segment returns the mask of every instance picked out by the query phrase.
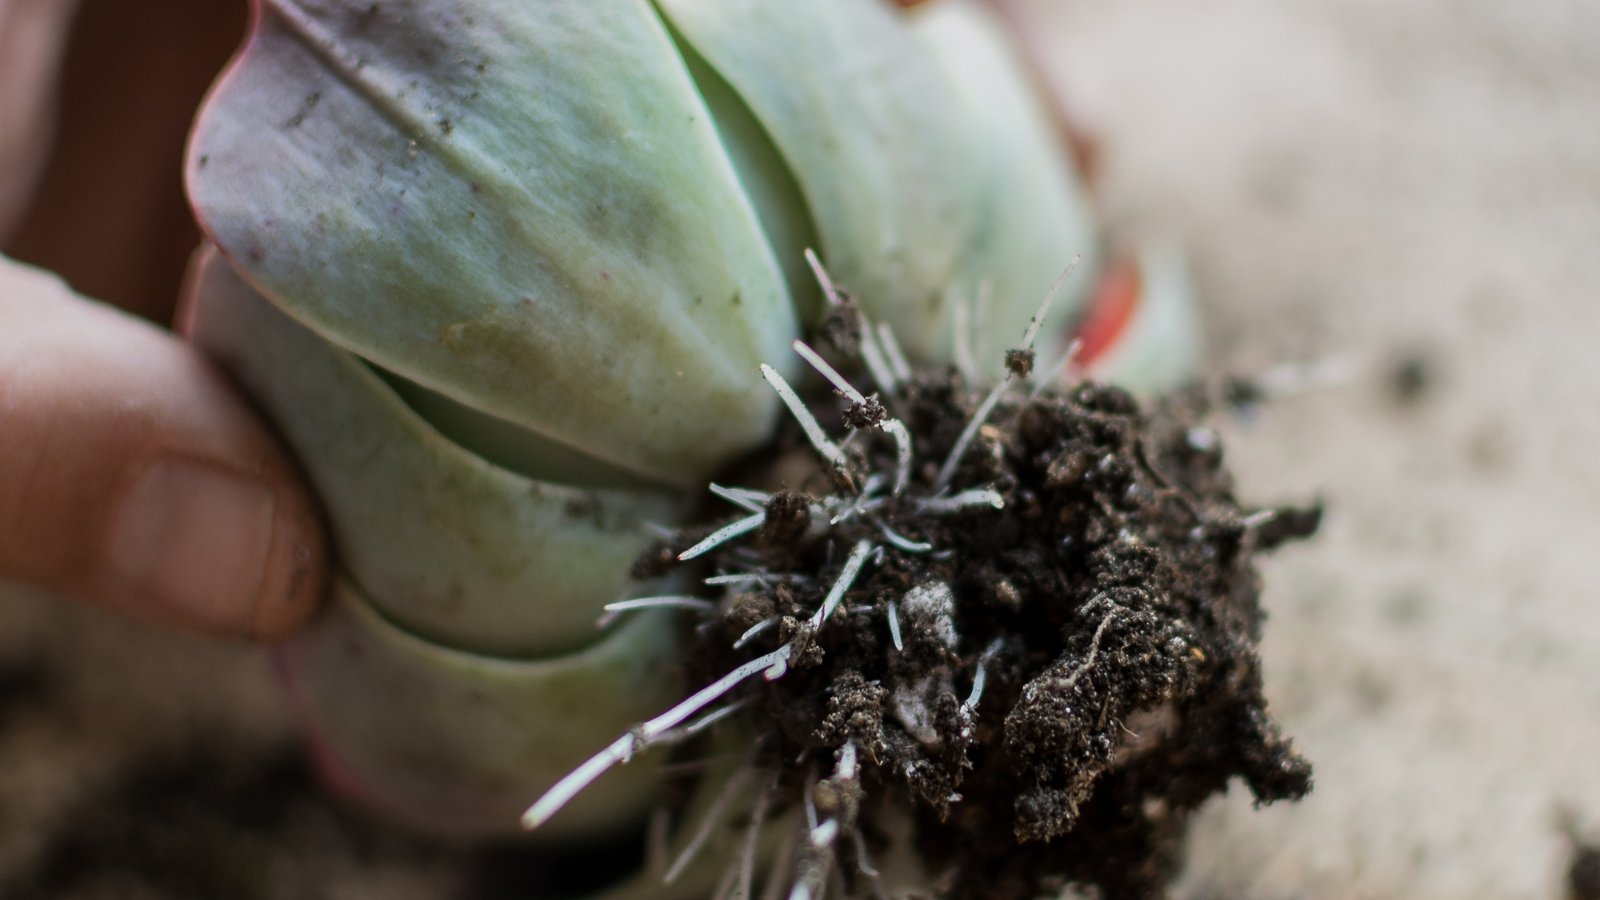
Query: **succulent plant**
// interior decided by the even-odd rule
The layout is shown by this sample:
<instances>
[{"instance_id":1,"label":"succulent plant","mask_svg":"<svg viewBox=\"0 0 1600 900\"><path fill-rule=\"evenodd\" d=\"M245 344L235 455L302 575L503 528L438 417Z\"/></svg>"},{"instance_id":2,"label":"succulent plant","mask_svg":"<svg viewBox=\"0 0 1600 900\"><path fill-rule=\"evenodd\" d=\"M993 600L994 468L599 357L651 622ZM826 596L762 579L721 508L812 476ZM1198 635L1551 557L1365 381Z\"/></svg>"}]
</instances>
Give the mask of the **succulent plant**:
<instances>
[{"instance_id":1,"label":"succulent plant","mask_svg":"<svg viewBox=\"0 0 1600 900\"><path fill-rule=\"evenodd\" d=\"M718 470L770 439L781 410L761 366L783 381L801 381L791 343L820 325L829 307L803 253L808 247L917 366L958 362L966 335L990 335L995 349L1022 335L1047 288L1074 255L1083 263L1036 329L1046 358L1059 358L1075 328L1092 342L1085 361L1138 387L1166 387L1191 370L1196 352L1182 273L1167 254L1110 264L1085 189L998 16L977 0L942 0L906 10L879 0L542 0L538 2L257 0L251 34L196 121L188 162L188 187L208 242L191 275L188 330L233 372L279 424L324 501L342 569L331 607L314 628L277 651L288 689L327 778L367 803L431 830L487 835L515 830L524 806L587 756L683 696L680 636L671 609L649 609L597 630L604 605L643 591L674 592L672 578L644 589L630 582L630 564L655 540L646 526L682 524ZM550 821L549 829L577 836L635 823L657 799L653 768L634 765L608 773Z\"/></svg>"}]
</instances>

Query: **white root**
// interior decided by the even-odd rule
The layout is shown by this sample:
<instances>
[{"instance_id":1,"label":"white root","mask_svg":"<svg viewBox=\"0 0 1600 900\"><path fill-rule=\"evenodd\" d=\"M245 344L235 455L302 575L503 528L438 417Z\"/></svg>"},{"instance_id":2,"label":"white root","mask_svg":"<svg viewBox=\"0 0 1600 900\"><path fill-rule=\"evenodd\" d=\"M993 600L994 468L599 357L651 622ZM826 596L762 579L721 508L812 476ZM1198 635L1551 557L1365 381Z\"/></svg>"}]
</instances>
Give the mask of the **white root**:
<instances>
[{"instance_id":1,"label":"white root","mask_svg":"<svg viewBox=\"0 0 1600 900\"><path fill-rule=\"evenodd\" d=\"M760 369L764 377L778 394L790 411L818 453L830 464L841 469L847 465L841 449L827 438L821 427L792 388L775 369L766 364L762 364Z\"/></svg>"},{"instance_id":2,"label":"white root","mask_svg":"<svg viewBox=\"0 0 1600 900\"><path fill-rule=\"evenodd\" d=\"M841 293L822 264L818 256L812 248L806 248L803 253L804 257L814 276L823 290L824 300L830 307L839 305Z\"/></svg>"},{"instance_id":3,"label":"white root","mask_svg":"<svg viewBox=\"0 0 1600 900\"><path fill-rule=\"evenodd\" d=\"M679 554L677 558L680 561L687 561L698 557L722 544L761 528L765 522L765 515L764 511L736 521L717 530L693 546Z\"/></svg>"},{"instance_id":4,"label":"white root","mask_svg":"<svg viewBox=\"0 0 1600 900\"><path fill-rule=\"evenodd\" d=\"M1050 309L1058 297L1066 283L1074 273L1083 258L1079 253L1067 266L1052 284L1030 322L1023 337L1023 349L1032 350L1038 334L1042 327Z\"/></svg>"},{"instance_id":5,"label":"white root","mask_svg":"<svg viewBox=\"0 0 1600 900\"><path fill-rule=\"evenodd\" d=\"M877 323L875 332L883 349L889 367L893 375L900 381L910 381L913 376L913 371L890 326L886 323Z\"/></svg>"},{"instance_id":6,"label":"white root","mask_svg":"<svg viewBox=\"0 0 1600 900\"><path fill-rule=\"evenodd\" d=\"M747 583L772 584L783 583L802 583L812 580L807 576L796 574L757 572L748 572L744 573L730 573L707 577L702 581L707 586L722 586Z\"/></svg>"},{"instance_id":7,"label":"white root","mask_svg":"<svg viewBox=\"0 0 1600 900\"><path fill-rule=\"evenodd\" d=\"M825 514L830 507L840 510L829 519L829 525L834 526L861 513L881 505L881 499L874 496L882 485L883 478L875 473L868 477L858 494L841 498L842 503L832 504L824 503L822 507Z\"/></svg>"},{"instance_id":8,"label":"white root","mask_svg":"<svg viewBox=\"0 0 1600 900\"><path fill-rule=\"evenodd\" d=\"M934 484L934 493L938 494L947 489L963 456L980 429L1011 383L1012 378L1009 374L1006 378L995 385L985 397L958 437L936 477Z\"/></svg>"},{"instance_id":9,"label":"white root","mask_svg":"<svg viewBox=\"0 0 1600 900\"><path fill-rule=\"evenodd\" d=\"M892 417L887 417L875 426L893 437L896 443L897 463L892 493L898 495L903 492L909 481L913 452L912 441L909 431L901 421ZM795 340L792 344L794 350L810 365L852 403L865 406L869 400L835 369L803 341Z\"/></svg>"},{"instance_id":10,"label":"white root","mask_svg":"<svg viewBox=\"0 0 1600 900\"><path fill-rule=\"evenodd\" d=\"M975 715L977 706L981 700L985 687L987 674L986 663L994 658L1002 646L1002 638L996 638L978 658L971 690L968 697L962 704L962 711L969 720Z\"/></svg>"},{"instance_id":11,"label":"white root","mask_svg":"<svg viewBox=\"0 0 1600 900\"><path fill-rule=\"evenodd\" d=\"M843 566L839 577L810 621L810 626L814 630L820 627L833 613L859 573L868 556L874 548L870 542L864 540L857 543Z\"/></svg>"},{"instance_id":12,"label":"white root","mask_svg":"<svg viewBox=\"0 0 1600 900\"><path fill-rule=\"evenodd\" d=\"M557 781L524 812L521 826L529 830L541 827L598 778L648 748L684 741L749 705L749 698L727 702L726 698L758 674L770 682L785 676L798 648L798 638L740 664L659 715L635 726ZM806 823L773 871L766 894L778 898L786 887L791 900L819 900L840 877L839 838L849 835L861 873L876 883L878 876L854 817L854 805L828 810L829 817L819 822L811 790L805 791ZM833 524L857 515L871 516L887 545L906 553L930 553L934 545L908 539L877 519L877 510L899 508L894 499L908 489L914 464L913 436L902 420L889 415L872 424L895 440L894 473L875 473L835 505L811 505L813 515L833 514ZM919 514L936 516L981 508L1004 509L1006 499L991 487L949 492L963 457L1022 369L1018 366L984 396L939 469L930 495L908 502ZM861 358L874 381L888 399L914 374L887 324L874 326L861 315ZM676 882L706 847L755 772L746 765L727 780L662 878L667 885ZM711 493L750 514L719 528L677 556L690 561L765 526L770 493L711 484ZM830 438L796 391L774 367L764 364L759 369L824 462L841 471L850 465L844 449ZM835 616L866 565L883 548L870 539L857 540L801 633L806 640ZM717 895L749 900L753 886L759 833L768 816L774 788L771 783L755 797L738 864L726 873ZM711 615L718 607L707 599L664 594L618 601L605 606L606 620L629 611L664 607ZM865 406L874 403L807 344L796 340L792 348L849 402ZM969 380L975 379L973 308L962 301L955 306L957 363ZM886 622L895 651L904 650L901 604L915 625L929 617L910 594L885 603ZM1051 306L1079 262L1076 258L1054 283L1023 334L1022 348L1031 353ZM965 719L973 720L985 689L990 661L1001 646L997 640L976 662L969 695L960 706ZM843 784L860 779L858 748L849 741L839 751L834 778ZM708 586L801 579L756 571L707 577ZM1095 632L1085 659L1066 681L1069 687L1093 664L1113 615L1108 613ZM829 304L839 305L842 295L813 251L805 254ZM750 626L732 645L738 649L779 624L776 615ZM1075 362L1077 343L1034 389L1035 396ZM754 563L738 562L737 566L762 567L757 555ZM989 301L985 284L981 303ZM740 558L736 547L728 559Z\"/></svg>"},{"instance_id":13,"label":"white root","mask_svg":"<svg viewBox=\"0 0 1600 900\"><path fill-rule=\"evenodd\" d=\"M1254 530L1270 522L1278 516L1276 510L1264 509L1253 513L1243 518L1240 523L1246 530Z\"/></svg>"},{"instance_id":14,"label":"white root","mask_svg":"<svg viewBox=\"0 0 1600 900\"><path fill-rule=\"evenodd\" d=\"M819 850L827 849L831 847L840 830L838 821L834 819L829 819L822 822L811 831L809 838L812 847Z\"/></svg>"},{"instance_id":15,"label":"white root","mask_svg":"<svg viewBox=\"0 0 1600 900\"><path fill-rule=\"evenodd\" d=\"M1090 648L1083 662L1076 667L1070 676L1055 689L1060 692L1064 692L1072 688L1077 682L1093 665L1096 661L1103 635L1121 608L1115 605L1112 610L1105 615L1092 636Z\"/></svg>"},{"instance_id":16,"label":"white root","mask_svg":"<svg viewBox=\"0 0 1600 900\"><path fill-rule=\"evenodd\" d=\"M1019 376L1011 370L986 396L961 433L939 471L934 483L934 494L943 493L948 487L960 462L971 442L994 409L1004 392ZM1036 340L1050 309L1065 283L1082 260L1079 254L1067 267L1052 285L1025 329L1021 349L1031 353Z\"/></svg>"},{"instance_id":17,"label":"white root","mask_svg":"<svg viewBox=\"0 0 1600 900\"><path fill-rule=\"evenodd\" d=\"M731 646L735 649L740 649L762 633L776 626L780 620L777 616L773 616L756 623L746 630Z\"/></svg>"},{"instance_id":18,"label":"white root","mask_svg":"<svg viewBox=\"0 0 1600 900\"><path fill-rule=\"evenodd\" d=\"M854 781L857 774L857 751L853 741L847 741L840 752L840 756L836 771L838 778L844 781Z\"/></svg>"},{"instance_id":19,"label":"white root","mask_svg":"<svg viewBox=\"0 0 1600 900\"><path fill-rule=\"evenodd\" d=\"M787 672L788 660L793 648L792 643L744 663L659 716L644 723L622 736L561 779L527 810L522 818L522 827L527 830L537 829L589 785L612 767L628 762L636 752L662 742L664 735L756 674L763 674L769 680L774 680Z\"/></svg>"},{"instance_id":20,"label":"white root","mask_svg":"<svg viewBox=\"0 0 1600 900\"><path fill-rule=\"evenodd\" d=\"M866 324L865 316L862 316L863 333L860 350L863 362L870 376L888 402L892 404L898 387L898 383L883 352L872 338L872 332Z\"/></svg>"},{"instance_id":21,"label":"white root","mask_svg":"<svg viewBox=\"0 0 1600 900\"><path fill-rule=\"evenodd\" d=\"M865 404L866 398L830 364L804 342L797 339L792 342L791 346L799 355L841 393L854 403Z\"/></svg>"},{"instance_id":22,"label":"white root","mask_svg":"<svg viewBox=\"0 0 1600 900\"><path fill-rule=\"evenodd\" d=\"M614 766L628 762L635 753L654 745L671 742L673 729L756 674L762 674L769 682L785 675L795 643L789 642L768 653L742 664L661 715L642 724L618 739L558 781L526 811L522 819L523 829L537 829L589 785ZM810 621L814 631L833 614L874 548L870 542L861 541L855 547L835 583Z\"/></svg>"},{"instance_id":23,"label":"white root","mask_svg":"<svg viewBox=\"0 0 1600 900\"><path fill-rule=\"evenodd\" d=\"M927 553L933 550L933 543L913 541L894 531L885 523L878 521L878 527L886 542L903 552L915 554Z\"/></svg>"},{"instance_id":24,"label":"white root","mask_svg":"<svg viewBox=\"0 0 1600 900\"><path fill-rule=\"evenodd\" d=\"M1005 504L1004 499L996 490L984 488L965 491L948 497L939 497L920 500L918 506L920 512L934 515L954 513L977 507L987 506L996 509L1003 509Z\"/></svg>"},{"instance_id":25,"label":"white root","mask_svg":"<svg viewBox=\"0 0 1600 900\"><path fill-rule=\"evenodd\" d=\"M765 504L771 499L771 495L764 492L743 488L734 488L712 483L709 487L710 492L717 496L751 512L763 511Z\"/></svg>"},{"instance_id":26,"label":"white root","mask_svg":"<svg viewBox=\"0 0 1600 900\"><path fill-rule=\"evenodd\" d=\"M863 361L870 375L886 397L892 398L897 388L895 373L889 362L883 349L879 347L875 339L875 333L864 314L858 311L858 323L861 329L861 352ZM808 248L804 252L805 260L822 289L827 306L834 307L841 305L842 291L838 288L814 251Z\"/></svg>"},{"instance_id":27,"label":"white root","mask_svg":"<svg viewBox=\"0 0 1600 900\"><path fill-rule=\"evenodd\" d=\"M1036 379L1036 383L1029 395L1030 400L1036 399L1049 388L1062 380L1064 375L1071 373L1075 379L1081 377L1082 371L1076 364L1076 359L1081 350L1083 341L1079 338L1074 338L1068 346L1062 357L1050 370L1047 376Z\"/></svg>"},{"instance_id":28,"label":"white root","mask_svg":"<svg viewBox=\"0 0 1600 900\"><path fill-rule=\"evenodd\" d=\"M891 493L897 496L903 493L909 482L913 457L913 449L911 436L905 425L898 419L887 419L879 426L885 431L892 435L896 441L897 459L895 475Z\"/></svg>"},{"instance_id":29,"label":"white root","mask_svg":"<svg viewBox=\"0 0 1600 900\"><path fill-rule=\"evenodd\" d=\"M606 604L603 608L604 614L596 621L599 627L606 627L622 613L630 611L659 608L682 609L707 614L713 613L717 607L710 601L692 596L664 595L629 599Z\"/></svg>"},{"instance_id":30,"label":"white root","mask_svg":"<svg viewBox=\"0 0 1600 900\"><path fill-rule=\"evenodd\" d=\"M691 738L748 706L750 701L747 698L732 702L709 713L677 729L664 733L657 742L664 744L678 743Z\"/></svg>"}]
</instances>

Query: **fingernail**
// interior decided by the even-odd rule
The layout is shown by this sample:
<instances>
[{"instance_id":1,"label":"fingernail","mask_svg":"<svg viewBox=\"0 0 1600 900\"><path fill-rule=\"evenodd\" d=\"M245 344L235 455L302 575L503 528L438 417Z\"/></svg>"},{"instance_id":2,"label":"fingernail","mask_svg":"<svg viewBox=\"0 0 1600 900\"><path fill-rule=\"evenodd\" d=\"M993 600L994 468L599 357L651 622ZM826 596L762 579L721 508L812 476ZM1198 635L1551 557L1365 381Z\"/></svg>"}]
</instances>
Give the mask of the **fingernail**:
<instances>
[{"instance_id":1,"label":"fingernail","mask_svg":"<svg viewBox=\"0 0 1600 900\"><path fill-rule=\"evenodd\" d=\"M242 631L249 628L262 588L271 542L276 501L274 493L261 481L194 460L165 458L149 464L124 497L112 531L111 564L129 589L146 602L159 604L193 624L220 630Z\"/></svg>"}]
</instances>

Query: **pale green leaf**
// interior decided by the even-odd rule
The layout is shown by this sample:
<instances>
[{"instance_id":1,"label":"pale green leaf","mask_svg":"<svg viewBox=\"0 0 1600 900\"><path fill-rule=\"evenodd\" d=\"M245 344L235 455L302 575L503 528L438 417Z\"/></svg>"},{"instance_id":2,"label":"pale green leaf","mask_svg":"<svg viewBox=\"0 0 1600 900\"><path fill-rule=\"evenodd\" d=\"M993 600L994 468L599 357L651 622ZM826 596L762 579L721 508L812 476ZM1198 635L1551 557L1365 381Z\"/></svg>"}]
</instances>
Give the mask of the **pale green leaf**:
<instances>
[{"instance_id":1,"label":"pale green leaf","mask_svg":"<svg viewBox=\"0 0 1600 900\"><path fill-rule=\"evenodd\" d=\"M543 654L587 644L599 637L594 625L603 605L628 591L628 567L650 542L645 523L673 521L679 503L656 492L572 488L536 482L492 465L445 439L400 400L385 382L352 355L324 343L276 310L239 280L215 253L206 253L191 274L191 337L209 354L225 364L267 410L303 464L327 513L341 564L385 614L416 634L463 650L522 655Z\"/></svg>"},{"instance_id":2,"label":"pale green leaf","mask_svg":"<svg viewBox=\"0 0 1600 900\"><path fill-rule=\"evenodd\" d=\"M997 349L1017 340L1050 284L1078 253L1087 261L1056 311L1055 322L1066 320L1092 282L1100 249L1089 209L1070 171L1070 158L1047 128L1049 120L990 13L966 0L945 0L907 15L888 3L843 0L779 3L762 0L657 0L674 29L737 92L774 141L805 196L827 266L873 316L889 322L910 354L926 362L950 358L954 302L973 303L986 282L993 299L977 326L991 333Z\"/></svg>"},{"instance_id":3,"label":"pale green leaf","mask_svg":"<svg viewBox=\"0 0 1600 900\"><path fill-rule=\"evenodd\" d=\"M640 476L671 484L691 485L768 433L776 406L754 371L762 361L791 367L785 343L795 336L794 314L779 266L682 60L652 7L637 0L564 0L489 5L450 0L392 0L384 3L263 0L250 40L207 104L192 139L187 181L204 229L255 286L325 338L427 389Z\"/></svg>"},{"instance_id":4,"label":"pale green leaf","mask_svg":"<svg viewBox=\"0 0 1600 900\"><path fill-rule=\"evenodd\" d=\"M639 614L581 653L528 663L466 654L415 639L379 615L351 584L339 582L331 607L309 630L278 648L288 690L328 776L348 793L389 814L437 834L500 835L513 829L527 803L599 748L674 701L683 687L666 673L678 651L670 618L657 612ZM613 830L638 818L655 802L659 770L655 759L609 771L548 823L546 834L571 835Z\"/></svg>"}]
</instances>

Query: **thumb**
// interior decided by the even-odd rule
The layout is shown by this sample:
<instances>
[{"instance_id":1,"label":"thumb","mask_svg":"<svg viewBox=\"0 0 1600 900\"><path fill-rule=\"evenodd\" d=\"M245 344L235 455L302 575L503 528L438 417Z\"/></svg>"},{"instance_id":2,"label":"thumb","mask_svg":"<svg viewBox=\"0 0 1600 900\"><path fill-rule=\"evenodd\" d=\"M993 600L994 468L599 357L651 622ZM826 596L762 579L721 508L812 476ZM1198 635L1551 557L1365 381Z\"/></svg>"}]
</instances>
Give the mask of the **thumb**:
<instances>
[{"instance_id":1,"label":"thumb","mask_svg":"<svg viewBox=\"0 0 1600 900\"><path fill-rule=\"evenodd\" d=\"M206 632L269 638L284 635L308 619L325 583L326 549L317 514L283 452L227 383L188 346L151 325L77 297L55 277L0 257L0 574L162 623Z\"/></svg>"}]
</instances>

